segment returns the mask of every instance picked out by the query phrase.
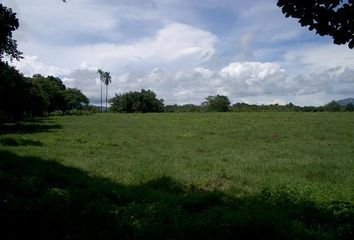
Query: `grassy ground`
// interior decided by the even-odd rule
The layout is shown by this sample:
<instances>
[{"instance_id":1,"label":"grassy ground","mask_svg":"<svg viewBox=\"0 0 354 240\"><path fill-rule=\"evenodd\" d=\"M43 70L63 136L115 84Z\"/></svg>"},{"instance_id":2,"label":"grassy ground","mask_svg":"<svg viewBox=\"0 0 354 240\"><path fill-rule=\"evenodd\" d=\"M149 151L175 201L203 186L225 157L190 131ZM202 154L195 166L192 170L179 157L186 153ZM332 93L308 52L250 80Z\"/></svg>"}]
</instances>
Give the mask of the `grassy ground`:
<instances>
[{"instance_id":1,"label":"grassy ground","mask_svg":"<svg viewBox=\"0 0 354 240\"><path fill-rule=\"evenodd\" d=\"M4 125L0 127L0 213L6 229L23 228L24 231L5 231L6 238L14 239L25 233L35 235L39 238L76 239L115 239L119 238L132 239L248 239L252 238L293 239L349 239L354 237L354 115L349 113L214 113L178 114L98 114L86 116L66 116L16 125Z\"/></svg>"}]
</instances>

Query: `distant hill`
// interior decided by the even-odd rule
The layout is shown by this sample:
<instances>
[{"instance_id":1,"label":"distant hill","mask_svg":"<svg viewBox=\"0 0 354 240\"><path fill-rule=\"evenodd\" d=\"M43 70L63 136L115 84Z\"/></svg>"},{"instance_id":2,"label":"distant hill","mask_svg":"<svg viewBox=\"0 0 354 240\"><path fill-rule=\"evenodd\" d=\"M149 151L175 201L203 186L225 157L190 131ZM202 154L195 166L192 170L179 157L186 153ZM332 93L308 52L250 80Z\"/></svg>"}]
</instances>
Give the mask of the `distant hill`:
<instances>
[{"instance_id":1,"label":"distant hill","mask_svg":"<svg viewBox=\"0 0 354 240\"><path fill-rule=\"evenodd\" d=\"M345 106L350 103L352 103L354 106L354 98L348 98L344 99L336 101L339 105L344 106Z\"/></svg>"}]
</instances>

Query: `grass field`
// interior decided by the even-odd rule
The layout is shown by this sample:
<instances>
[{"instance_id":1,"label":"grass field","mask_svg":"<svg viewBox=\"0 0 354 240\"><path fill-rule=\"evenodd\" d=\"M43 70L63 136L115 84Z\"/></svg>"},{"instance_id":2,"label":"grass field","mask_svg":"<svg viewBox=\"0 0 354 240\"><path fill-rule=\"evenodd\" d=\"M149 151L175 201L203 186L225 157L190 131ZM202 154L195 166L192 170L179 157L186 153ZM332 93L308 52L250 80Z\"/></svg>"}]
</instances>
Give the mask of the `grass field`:
<instances>
[{"instance_id":1,"label":"grass field","mask_svg":"<svg viewBox=\"0 0 354 240\"><path fill-rule=\"evenodd\" d=\"M1 218L7 220L2 225L5 230L5 239L20 237L24 232L35 235L39 238L64 239L231 239L354 239L354 113L186 113L164 114L101 114L57 117L14 125L8 124L0 127L0 204ZM24 228L24 231L10 231L15 228Z\"/></svg>"}]
</instances>

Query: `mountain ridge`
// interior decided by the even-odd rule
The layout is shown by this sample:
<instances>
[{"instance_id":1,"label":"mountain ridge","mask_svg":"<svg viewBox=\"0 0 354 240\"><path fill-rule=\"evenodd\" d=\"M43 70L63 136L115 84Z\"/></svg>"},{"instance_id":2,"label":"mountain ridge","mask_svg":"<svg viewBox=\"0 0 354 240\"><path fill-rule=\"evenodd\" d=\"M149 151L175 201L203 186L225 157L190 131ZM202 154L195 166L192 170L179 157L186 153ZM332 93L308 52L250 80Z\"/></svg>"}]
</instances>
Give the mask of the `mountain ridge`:
<instances>
[{"instance_id":1,"label":"mountain ridge","mask_svg":"<svg viewBox=\"0 0 354 240\"><path fill-rule=\"evenodd\" d=\"M350 103L354 105L354 98L346 98L344 99L343 99L336 101L339 105L344 106L345 106Z\"/></svg>"}]
</instances>

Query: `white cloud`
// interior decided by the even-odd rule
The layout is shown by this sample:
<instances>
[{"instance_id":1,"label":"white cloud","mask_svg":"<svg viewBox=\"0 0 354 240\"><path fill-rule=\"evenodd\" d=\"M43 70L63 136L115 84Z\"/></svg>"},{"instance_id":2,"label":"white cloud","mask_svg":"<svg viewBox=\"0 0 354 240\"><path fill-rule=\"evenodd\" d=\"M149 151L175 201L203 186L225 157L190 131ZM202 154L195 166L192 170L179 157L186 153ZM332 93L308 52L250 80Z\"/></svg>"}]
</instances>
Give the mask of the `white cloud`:
<instances>
[{"instance_id":1,"label":"white cloud","mask_svg":"<svg viewBox=\"0 0 354 240\"><path fill-rule=\"evenodd\" d=\"M142 38L128 44L103 42L94 44L77 45L69 46L53 46L50 48L46 48L30 43L32 52L37 52L45 59L49 59L50 65L60 66L63 68L102 68L111 72L115 71L132 70L136 71L141 69L145 70L159 67L172 70L190 68L196 67L209 61L216 51L215 46L218 39L215 35L210 32L189 25L178 23L169 23L159 30L152 36Z\"/></svg>"},{"instance_id":2,"label":"white cloud","mask_svg":"<svg viewBox=\"0 0 354 240\"><path fill-rule=\"evenodd\" d=\"M39 73L46 76L50 75L55 76L64 75L69 73L70 71L66 69L61 68L54 66L47 65L44 63L40 62L37 56L29 56L25 55L20 61L13 61L12 64L15 67L26 76L31 76Z\"/></svg>"},{"instance_id":3,"label":"white cloud","mask_svg":"<svg viewBox=\"0 0 354 240\"><path fill-rule=\"evenodd\" d=\"M154 37L146 38L130 44L120 44L104 43L74 47L63 53L68 59L73 58L81 62L84 60L88 65L104 66L109 69L120 68L133 64L138 66L147 65L163 65L172 64L170 65L178 64L179 67L188 65L195 66L207 61L215 54L215 44L218 38L211 33L188 25L177 23L171 23L158 31Z\"/></svg>"},{"instance_id":4,"label":"white cloud","mask_svg":"<svg viewBox=\"0 0 354 240\"><path fill-rule=\"evenodd\" d=\"M113 72L117 72L129 69L135 71L150 69L157 66L167 69L183 69L196 67L203 63L207 62L215 53L215 44L217 41L217 37L211 33L195 27L179 23L171 23L156 32L154 36L144 38L132 43L128 44L101 43L89 45L77 46L55 47L51 49L51 54L57 53L51 60L54 64L46 64L39 62L38 57L34 56L27 56L19 63L14 63L20 70L26 74L40 73L45 75L49 74L54 75L61 75L65 73L64 68L79 69L88 69L92 70L100 68ZM66 66L61 68L50 66L52 65ZM41 52L40 47L37 48Z\"/></svg>"},{"instance_id":5,"label":"white cloud","mask_svg":"<svg viewBox=\"0 0 354 240\"><path fill-rule=\"evenodd\" d=\"M275 104L284 105L289 103L290 101L284 99L279 97L284 97L282 96L275 96L269 95L271 96L267 96L261 95L263 96L259 96L245 97L240 99L239 102L244 103L251 104L264 105Z\"/></svg>"},{"instance_id":6,"label":"white cloud","mask_svg":"<svg viewBox=\"0 0 354 240\"><path fill-rule=\"evenodd\" d=\"M99 101L100 84L97 78L96 69L101 68L112 73L113 82L109 89L111 94L150 87L169 103L200 103L208 95L221 94L229 96L233 101L246 101L256 103L282 103L291 101L296 104L319 104L338 96L348 97L354 94L354 73L353 66L354 52L345 46L337 46L332 44L329 38L322 38L303 28L293 19L284 17L274 1L244 1L240 0L230 1L207 0L203 1L155 0L118 1L108 0L75 0L65 4L60 1L36 0L3 0L4 4L14 8L20 19L20 28L14 35L19 44L19 50L24 52L26 56L22 61L13 64L27 75L36 74L63 76L63 80L68 86L82 89L96 105Z\"/></svg>"},{"instance_id":7,"label":"white cloud","mask_svg":"<svg viewBox=\"0 0 354 240\"><path fill-rule=\"evenodd\" d=\"M291 82L287 79L288 73L277 64L273 63L249 62L238 62L236 63L232 63L228 66L220 70L218 75L223 79L220 85L228 85L227 90L232 91L235 95L242 96L264 94L270 94L282 92L285 94L291 90Z\"/></svg>"},{"instance_id":8,"label":"white cloud","mask_svg":"<svg viewBox=\"0 0 354 240\"><path fill-rule=\"evenodd\" d=\"M151 89L157 93L159 97L165 99L167 103L191 103L198 104L203 101L206 96L220 94L229 96L231 100L236 101L242 97L246 96L269 95L289 92L291 90L286 87L288 79L286 71L276 64L255 62L240 62L233 63L217 71L205 68L198 67L192 70L178 71L166 71L159 68L144 72L127 72L113 76L112 84L110 87L110 92L120 93L133 90L147 89ZM89 70L85 71L81 70L67 76L69 78L75 78L74 86L83 88L83 92L88 92L92 95L99 96L99 86L94 84L94 75L88 76ZM85 79L86 83L90 79L90 84L79 84Z\"/></svg>"},{"instance_id":9,"label":"white cloud","mask_svg":"<svg viewBox=\"0 0 354 240\"><path fill-rule=\"evenodd\" d=\"M335 67L337 68L331 68L319 73L312 73L306 76L302 75L299 75L294 78L294 80L298 89L297 95L309 95L313 94L322 93L342 95L354 95L354 70L349 68Z\"/></svg>"},{"instance_id":10,"label":"white cloud","mask_svg":"<svg viewBox=\"0 0 354 240\"><path fill-rule=\"evenodd\" d=\"M340 46L332 44L323 44L319 45L312 44L298 47L295 49L287 51L284 55L284 60L281 64L289 68L294 69L294 72L305 74L322 72L328 69L336 67L349 68L353 67L354 56L354 52L346 46Z\"/></svg>"},{"instance_id":11,"label":"white cloud","mask_svg":"<svg viewBox=\"0 0 354 240\"><path fill-rule=\"evenodd\" d=\"M328 69L319 73L314 73L303 75L291 76L286 69L275 63L261 62L234 62L217 70L201 67L188 70L168 70L160 68L155 68L151 70L130 70L123 72L112 72L113 81L109 88L110 98L116 93L121 93L134 90L151 89L157 93L159 97L165 99L168 104L177 103L182 104L189 103L200 104L206 96L219 94L228 96L234 102L243 102L261 104L284 104L288 102L303 105L321 105L333 99L338 99L342 97L349 97L354 95L354 69L338 67ZM34 56L27 56L20 62L14 62L15 66L28 76L38 73L45 75L61 76L67 86L81 89L90 99L93 104L99 104L100 98L100 84L95 67L84 62L78 69L71 71L53 66L49 66L42 63Z\"/></svg>"}]
</instances>

